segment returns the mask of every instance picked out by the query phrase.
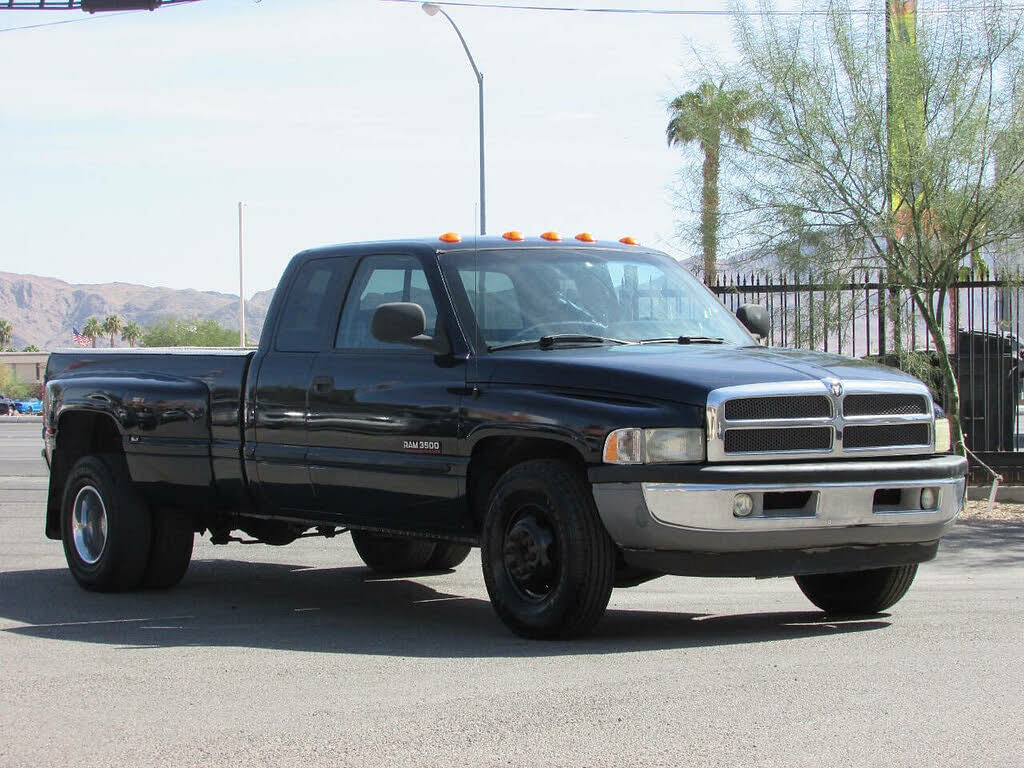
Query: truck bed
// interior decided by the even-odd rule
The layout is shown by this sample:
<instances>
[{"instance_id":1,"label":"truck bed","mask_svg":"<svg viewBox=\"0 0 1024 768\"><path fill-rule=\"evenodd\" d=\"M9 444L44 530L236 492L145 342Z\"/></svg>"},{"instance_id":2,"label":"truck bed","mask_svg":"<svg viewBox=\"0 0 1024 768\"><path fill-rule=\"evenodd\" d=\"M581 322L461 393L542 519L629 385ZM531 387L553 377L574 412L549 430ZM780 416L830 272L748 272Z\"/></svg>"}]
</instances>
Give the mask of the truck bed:
<instances>
[{"instance_id":1,"label":"truck bed","mask_svg":"<svg viewBox=\"0 0 1024 768\"><path fill-rule=\"evenodd\" d=\"M68 428L63 412L82 420L84 413L111 415L119 427L121 444L133 479L148 496L179 499L189 503L216 502L219 507L243 500L245 491L241 457L242 433L240 408L248 369L254 350L238 349L112 349L59 350L51 354L47 366L46 426L57 431Z\"/></svg>"}]
</instances>

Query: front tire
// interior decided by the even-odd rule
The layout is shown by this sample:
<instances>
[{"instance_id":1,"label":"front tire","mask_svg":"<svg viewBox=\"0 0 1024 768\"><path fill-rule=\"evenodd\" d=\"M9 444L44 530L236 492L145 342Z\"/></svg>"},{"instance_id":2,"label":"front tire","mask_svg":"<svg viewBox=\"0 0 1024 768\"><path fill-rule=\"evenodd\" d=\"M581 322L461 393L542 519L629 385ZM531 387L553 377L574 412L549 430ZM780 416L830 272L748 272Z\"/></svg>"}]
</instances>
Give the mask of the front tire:
<instances>
[{"instance_id":1,"label":"front tire","mask_svg":"<svg viewBox=\"0 0 1024 768\"><path fill-rule=\"evenodd\" d=\"M406 573L425 570L435 552L435 542L411 538L395 537L354 529L351 533L353 543L360 557L366 565L376 572L387 574Z\"/></svg>"},{"instance_id":2,"label":"front tire","mask_svg":"<svg viewBox=\"0 0 1024 768\"><path fill-rule=\"evenodd\" d=\"M843 573L796 576L795 580L803 593L815 605L830 615L866 615L879 613L895 604L906 594L914 580L918 566L913 564L876 569Z\"/></svg>"},{"instance_id":3,"label":"front tire","mask_svg":"<svg viewBox=\"0 0 1024 768\"><path fill-rule=\"evenodd\" d=\"M481 553L483 576L493 607L503 622L517 635L535 639L576 638L589 632L605 612L613 584L615 571L615 547L601 523L589 488L579 472L560 460L530 460L514 466L501 477L493 489L485 517Z\"/></svg>"},{"instance_id":4,"label":"front tire","mask_svg":"<svg viewBox=\"0 0 1024 768\"><path fill-rule=\"evenodd\" d=\"M66 480L61 511L61 526L63 546L70 571L81 587L96 591L117 591L134 589L141 584L149 559L151 543L151 512L134 489L121 456L105 454L80 458L72 468Z\"/></svg>"}]
</instances>

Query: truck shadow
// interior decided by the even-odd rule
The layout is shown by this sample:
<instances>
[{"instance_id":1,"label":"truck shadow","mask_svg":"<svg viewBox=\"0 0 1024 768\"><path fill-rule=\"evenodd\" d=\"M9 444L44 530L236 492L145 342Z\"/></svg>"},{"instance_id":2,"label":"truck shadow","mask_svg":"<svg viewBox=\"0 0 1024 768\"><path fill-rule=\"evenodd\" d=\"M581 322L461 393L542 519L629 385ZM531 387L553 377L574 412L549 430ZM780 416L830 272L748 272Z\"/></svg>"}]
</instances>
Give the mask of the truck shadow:
<instances>
[{"instance_id":1,"label":"truck shadow","mask_svg":"<svg viewBox=\"0 0 1024 768\"><path fill-rule=\"evenodd\" d=\"M569 642L534 642L515 637L504 628L485 599L445 592L434 576L425 578L434 584L403 578L382 580L361 566L321 569L220 559L195 561L181 586L169 591L102 594L81 591L65 568L0 573L0 618L19 625L1 631L47 639L108 644L131 648L216 646L411 657L531 657L632 652L646 650L773 642L874 630L889 626L884 615L840 623L814 611L718 615L610 609L591 637Z\"/></svg>"}]
</instances>

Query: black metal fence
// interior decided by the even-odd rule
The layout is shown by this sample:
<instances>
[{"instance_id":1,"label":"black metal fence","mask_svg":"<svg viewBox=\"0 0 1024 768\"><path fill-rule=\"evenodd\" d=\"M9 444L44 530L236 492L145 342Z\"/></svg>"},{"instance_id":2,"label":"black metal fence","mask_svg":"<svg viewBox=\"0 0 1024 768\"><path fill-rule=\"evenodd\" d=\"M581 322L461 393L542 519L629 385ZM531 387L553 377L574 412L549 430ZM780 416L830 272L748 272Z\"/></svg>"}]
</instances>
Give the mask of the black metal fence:
<instances>
[{"instance_id":1,"label":"black metal fence","mask_svg":"<svg viewBox=\"0 0 1024 768\"><path fill-rule=\"evenodd\" d=\"M941 404L941 380L934 340L908 290L889 284L880 273L859 273L844 280L822 281L811 276L750 274L721 276L713 289L726 306L735 311L743 303L759 303L767 309L773 321L768 345L819 350L866 359L901 368L927 382ZM1024 373L1024 345L1020 341L1024 327L1024 286L1019 275L1011 279L980 279L972 276L956 284L944 300L942 338L953 361L961 397L961 422L969 447L980 459L1016 482L1024 481L1024 413L1021 402Z\"/></svg>"}]
</instances>

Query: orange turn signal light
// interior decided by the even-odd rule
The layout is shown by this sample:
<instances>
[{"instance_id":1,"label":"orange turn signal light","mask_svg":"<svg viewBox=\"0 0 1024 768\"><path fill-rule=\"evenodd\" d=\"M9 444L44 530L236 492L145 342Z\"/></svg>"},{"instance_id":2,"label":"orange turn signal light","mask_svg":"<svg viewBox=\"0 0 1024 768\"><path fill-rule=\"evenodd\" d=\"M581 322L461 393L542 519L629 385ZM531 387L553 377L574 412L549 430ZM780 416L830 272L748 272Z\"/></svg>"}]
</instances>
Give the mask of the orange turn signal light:
<instances>
[{"instance_id":1,"label":"orange turn signal light","mask_svg":"<svg viewBox=\"0 0 1024 768\"><path fill-rule=\"evenodd\" d=\"M525 239L523 235L520 231L516 230L511 230L503 233L502 237L507 240L512 241L522 241Z\"/></svg>"},{"instance_id":2,"label":"orange turn signal light","mask_svg":"<svg viewBox=\"0 0 1024 768\"><path fill-rule=\"evenodd\" d=\"M439 240L443 242L450 243L457 243L461 242L462 238L458 233L452 232L445 232L439 236Z\"/></svg>"},{"instance_id":3,"label":"orange turn signal light","mask_svg":"<svg viewBox=\"0 0 1024 768\"><path fill-rule=\"evenodd\" d=\"M628 245L638 245L637 241L634 237L630 236L627 236L620 238L619 242Z\"/></svg>"},{"instance_id":4,"label":"orange turn signal light","mask_svg":"<svg viewBox=\"0 0 1024 768\"><path fill-rule=\"evenodd\" d=\"M552 241L561 241L561 236L557 232L551 231L547 231L540 235L541 239Z\"/></svg>"},{"instance_id":5,"label":"orange turn signal light","mask_svg":"<svg viewBox=\"0 0 1024 768\"><path fill-rule=\"evenodd\" d=\"M575 239L582 242L596 242L594 235L588 232L581 232L575 236Z\"/></svg>"}]
</instances>

